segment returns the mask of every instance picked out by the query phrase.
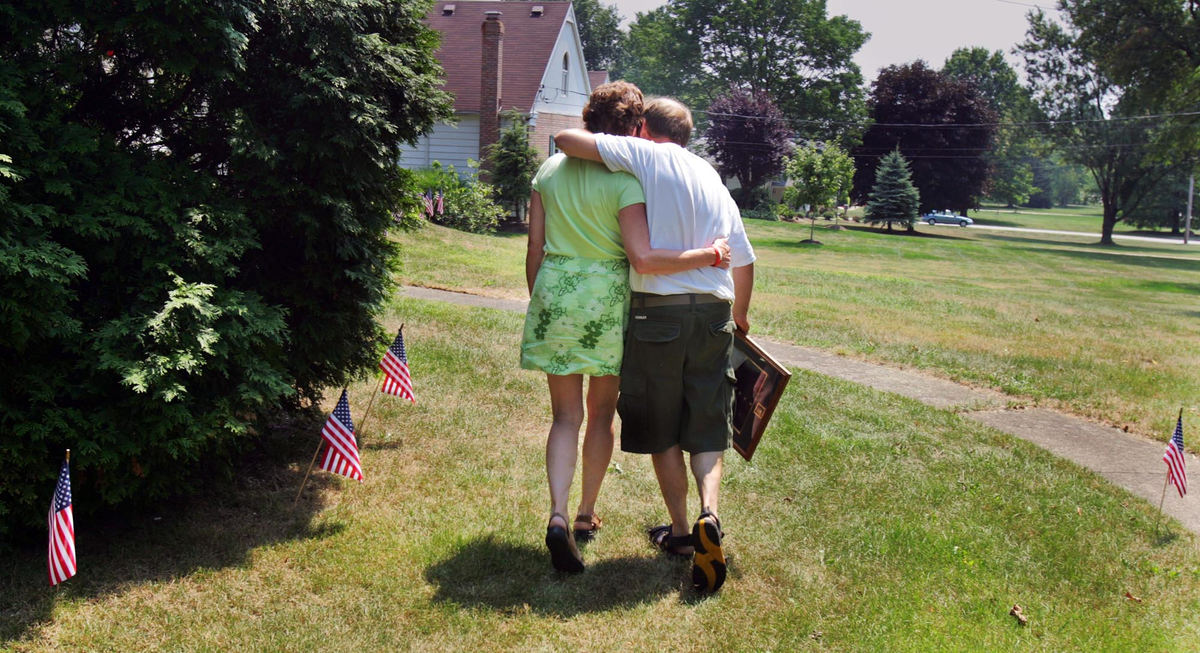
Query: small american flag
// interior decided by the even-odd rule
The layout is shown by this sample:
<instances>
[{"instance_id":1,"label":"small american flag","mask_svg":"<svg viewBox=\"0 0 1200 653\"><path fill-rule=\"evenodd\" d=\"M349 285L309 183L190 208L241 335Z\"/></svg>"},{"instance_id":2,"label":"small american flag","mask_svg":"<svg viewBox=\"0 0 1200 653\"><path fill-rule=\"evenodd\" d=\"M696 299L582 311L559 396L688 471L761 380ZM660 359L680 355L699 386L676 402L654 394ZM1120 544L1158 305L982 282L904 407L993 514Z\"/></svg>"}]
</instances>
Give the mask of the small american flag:
<instances>
[{"instance_id":1,"label":"small american flag","mask_svg":"<svg viewBox=\"0 0 1200 653\"><path fill-rule=\"evenodd\" d=\"M385 353L379 365L385 374L381 390L385 393L410 399L415 405L415 400L401 328L394 341Z\"/></svg>"},{"instance_id":2,"label":"small american flag","mask_svg":"<svg viewBox=\"0 0 1200 653\"><path fill-rule=\"evenodd\" d=\"M444 214L444 194L440 188L436 195L436 204L435 208L438 215Z\"/></svg>"},{"instance_id":3,"label":"small american flag","mask_svg":"<svg viewBox=\"0 0 1200 653\"><path fill-rule=\"evenodd\" d=\"M48 517L49 538L48 555L49 581L51 586L57 585L76 574L76 560L72 501L69 466L69 461L63 460Z\"/></svg>"},{"instance_id":4,"label":"small american flag","mask_svg":"<svg viewBox=\"0 0 1200 653\"><path fill-rule=\"evenodd\" d=\"M1171 482L1176 488L1181 498L1187 493L1186 464L1185 465L1182 420L1180 415L1173 435L1166 448L1163 459L1167 465L1168 477Z\"/></svg>"},{"instance_id":5,"label":"small american flag","mask_svg":"<svg viewBox=\"0 0 1200 653\"><path fill-rule=\"evenodd\" d=\"M434 215L434 205L433 194L431 190L428 190L423 193L422 197L425 211L430 218Z\"/></svg>"},{"instance_id":6,"label":"small american flag","mask_svg":"<svg viewBox=\"0 0 1200 653\"><path fill-rule=\"evenodd\" d=\"M361 482L363 478L362 469L347 397L345 388L336 406L322 429L322 436L327 445L326 451L320 463L320 468Z\"/></svg>"}]
</instances>

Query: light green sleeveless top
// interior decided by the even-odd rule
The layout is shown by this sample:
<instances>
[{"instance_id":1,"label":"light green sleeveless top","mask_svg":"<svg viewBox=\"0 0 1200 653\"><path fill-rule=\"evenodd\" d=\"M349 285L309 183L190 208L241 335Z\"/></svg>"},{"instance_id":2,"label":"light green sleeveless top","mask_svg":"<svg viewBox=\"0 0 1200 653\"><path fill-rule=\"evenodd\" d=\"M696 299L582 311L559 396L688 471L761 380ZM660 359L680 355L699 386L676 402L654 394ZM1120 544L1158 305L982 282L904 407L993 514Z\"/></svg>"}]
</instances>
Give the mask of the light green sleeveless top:
<instances>
[{"instance_id":1,"label":"light green sleeveless top","mask_svg":"<svg viewBox=\"0 0 1200 653\"><path fill-rule=\"evenodd\" d=\"M617 216L619 209L645 201L643 190L636 178L625 172L610 172L603 164L567 157L560 153L549 158L540 167L533 181L533 189L540 193L546 217L545 224L547 254L601 260L625 257Z\"/></svg>"}]
</instances>

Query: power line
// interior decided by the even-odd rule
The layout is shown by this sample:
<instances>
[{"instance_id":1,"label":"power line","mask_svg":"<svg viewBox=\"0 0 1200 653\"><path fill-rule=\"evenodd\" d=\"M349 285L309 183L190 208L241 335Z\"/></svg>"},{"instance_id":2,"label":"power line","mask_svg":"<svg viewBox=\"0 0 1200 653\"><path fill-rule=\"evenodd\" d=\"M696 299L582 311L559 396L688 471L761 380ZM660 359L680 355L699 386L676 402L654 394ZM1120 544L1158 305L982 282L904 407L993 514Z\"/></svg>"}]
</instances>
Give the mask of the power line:
<instances>
[{"instance_id":1,"label":"power line","mask_svg":"<svg viewBox=\"0 0 1200 653\"><path fill-rule=\"evenodd\" d=\"M1200 116L1200 110L1195 111L1176 112L1135 116L1089 119L1074 119L1016 122L958 123L883 123L867 121L845 121L787 118L782 118L785 122L802 124L877 127L957 129L962 128L1007 127L1025 127L1059 125L1067 125L1166 119L1180 117ZM712 116L762 120L769 119L763 116L692 110L692 112Z\"/></svg>"}]
</instances>

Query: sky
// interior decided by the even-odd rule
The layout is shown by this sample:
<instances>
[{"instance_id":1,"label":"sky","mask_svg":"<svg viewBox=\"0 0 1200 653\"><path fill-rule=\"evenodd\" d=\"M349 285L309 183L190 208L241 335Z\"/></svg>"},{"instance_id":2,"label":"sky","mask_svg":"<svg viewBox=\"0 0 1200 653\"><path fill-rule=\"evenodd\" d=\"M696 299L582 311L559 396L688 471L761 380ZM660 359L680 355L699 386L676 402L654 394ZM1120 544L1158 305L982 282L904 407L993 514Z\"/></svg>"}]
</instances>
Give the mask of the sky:
<instances>
[{"instance_id":1,"label":"sky","mask_svg":"<svg viewBox=\"0 0 1200 653\"><path fill-rule=\"evenodd\" d=\"M1019 59L1009 51L1024 38L1027 25L1026 13L1039 6L1048 13L1054 12L1054 0L826 0L828 15L845 15L859 22L871 36L855 57L866 82L871 83L881 67L923 59L932 67L940 68L951 53L961 47L983 46L990 51L1001 50L1014 68L1020 72ZM604 4L613 4L627 20L632 20L637 12L644 12L666 3L662 0L600 0Z\"/></svg>"}]
</instances>

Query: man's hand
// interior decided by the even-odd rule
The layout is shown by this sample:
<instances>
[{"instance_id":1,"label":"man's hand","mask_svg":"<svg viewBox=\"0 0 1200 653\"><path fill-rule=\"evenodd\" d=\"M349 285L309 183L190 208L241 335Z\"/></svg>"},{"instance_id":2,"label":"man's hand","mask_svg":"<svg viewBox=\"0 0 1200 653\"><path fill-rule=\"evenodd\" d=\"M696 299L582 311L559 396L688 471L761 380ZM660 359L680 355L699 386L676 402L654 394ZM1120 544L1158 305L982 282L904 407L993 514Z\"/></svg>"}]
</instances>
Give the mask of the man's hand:
<instances>
[{"instance_id":1,"label":"man's hand","mask_svg":"<svg viewBox=\"0 0 1200 653\"><path fill-rule=\"evenodd\" d=\"M731 251L727 238L717 238L712 244L719 255L719 260L712 265L721 269L729 269L731 261Z\"/></svg>"}]
</instances>

